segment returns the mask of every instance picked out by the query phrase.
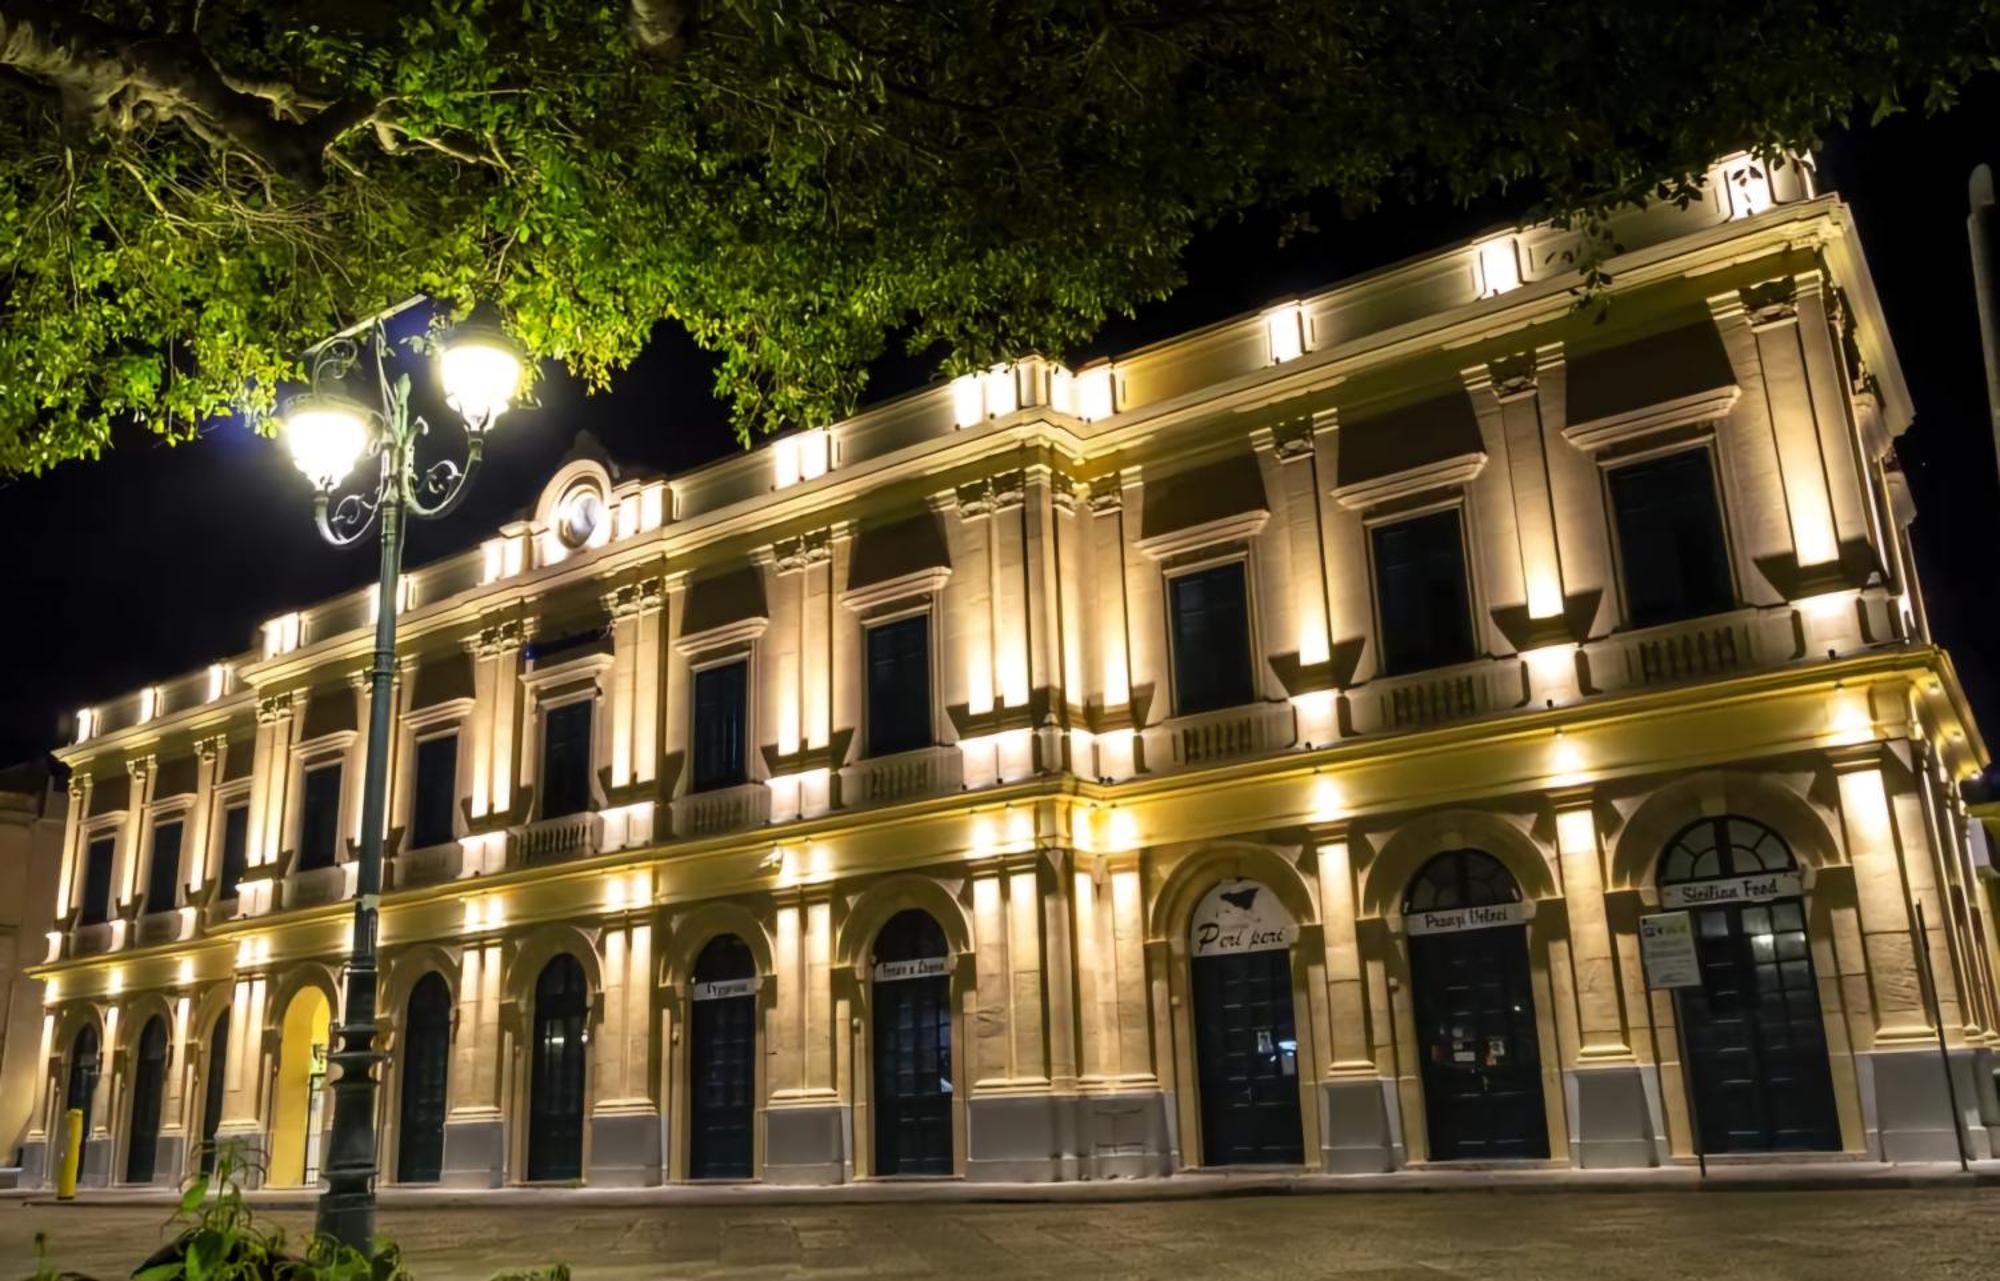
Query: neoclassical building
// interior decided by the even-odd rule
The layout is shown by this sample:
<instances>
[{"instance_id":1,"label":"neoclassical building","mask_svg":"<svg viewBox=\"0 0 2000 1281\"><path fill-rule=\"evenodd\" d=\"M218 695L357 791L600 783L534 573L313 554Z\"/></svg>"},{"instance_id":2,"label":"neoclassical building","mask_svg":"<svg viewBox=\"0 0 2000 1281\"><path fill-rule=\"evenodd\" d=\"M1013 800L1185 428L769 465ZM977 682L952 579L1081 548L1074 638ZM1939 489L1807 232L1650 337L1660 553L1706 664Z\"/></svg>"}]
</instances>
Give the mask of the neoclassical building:
<instances>
[{"instance_id":1,"label":"neoclassical building","mask_svg":"<svg viewBox=\"0 0 2000 1281\"><path fill-rule=\"evenodd\" d=\"M640 1185L707 1178L822 1183L896 1176L1057 1181L1256 1165L1343 1173L1500 1162L1651 1168L1712 1156L1932 1161L1994 1152L1995 957L1985 838L1959 797L1987 756L1950 662L1930 641L1907 538L1914 511L1892 447L1912 413L1849 211L1794 167L1766 172L1738 159L1717 169L1706 203L1623 216L1604 294L1578 307L1575 233L1546 225L1501 233L1076 371L1032 357L923 391L682 476L633 476L586 452L559 468L529 517L409 576L402 612L380 1003L390 1052L380 1113L384 1183ZM172 1183L238 1139L273 1187L316 1180L358 842L371 599L360 592L268 621L250 651L85 710L61 758L74 770L39 1039L24 1155L41 1178L65 1107L87 1113L86 1184ZM1654 992L1640 961L1641 917L1691 911L1701 986Z\"/></svg>"}]
</instances>

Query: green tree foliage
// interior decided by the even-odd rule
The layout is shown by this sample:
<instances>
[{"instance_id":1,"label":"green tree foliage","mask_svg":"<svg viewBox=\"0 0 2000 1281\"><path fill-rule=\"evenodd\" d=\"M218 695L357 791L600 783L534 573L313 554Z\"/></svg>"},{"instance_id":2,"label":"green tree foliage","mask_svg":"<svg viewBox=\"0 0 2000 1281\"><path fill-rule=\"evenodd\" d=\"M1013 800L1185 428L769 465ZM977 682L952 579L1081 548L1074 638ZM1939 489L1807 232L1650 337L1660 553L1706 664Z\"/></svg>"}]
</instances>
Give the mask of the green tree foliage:
<instances>
[{"instance_id":1,"label":"green tree foliage","mask_svg":"<svg viewBox=\"0 0 2000 1281\"><path fill-rule=\"evenodd\" d=\"M1849 112L1941 105L1994 58L2000 5L1924 0L1078 0L0 0L0 472L97 454L121 420L177 439L223 411L263 412L302 346L410 293L497 304L527 347L598 386L635 355L659 321L677 322L715 354L740 433L830 419L853 406L869 362L898 338L959 368L1028 349L1061 350L1178 283L1182 250L1200 229L1246 210L1335 197L1347 208L1524 186L1553 211L1585 212L1622 200L1681 196L1715 155L1808 147Z\"/></svg>"}]
</instances>

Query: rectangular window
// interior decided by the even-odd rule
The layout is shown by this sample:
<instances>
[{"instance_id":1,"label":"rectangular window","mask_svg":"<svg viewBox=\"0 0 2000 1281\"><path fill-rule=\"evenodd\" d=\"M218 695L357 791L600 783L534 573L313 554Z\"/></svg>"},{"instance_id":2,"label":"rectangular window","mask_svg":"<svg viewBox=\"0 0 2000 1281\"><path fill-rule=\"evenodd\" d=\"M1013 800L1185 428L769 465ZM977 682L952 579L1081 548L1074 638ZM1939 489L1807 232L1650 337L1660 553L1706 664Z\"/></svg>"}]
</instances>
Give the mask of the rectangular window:
<instances>
[{"instance_id":1,"label":"rectangular window","mask_svg":"<svg viewBox=\"0 0 2000 1281\"><path fill-rule=\"evenodd\" d=\"M1380 612L1382 661L1386 674L1398 674L1470 661L1475 656L1460 514L1455 508L1374 528L1372 536L1376 585Z\"/></svg>"},{"instance_id":2,"label":"rectangular window","mask_svg":"<svg viewBox=\"0 0 2000 1281\"><path fill-rule=\"evenodd\" d=\"M592 700L582 699L545 712L541 780L541 817L553 818L588 810L591 797L590 785L592 710Z\"/></svg>"},{"instance_id":3,"label":"rectangular window","mask_svg":"<svg viewBox=\"0 0 2000 1281\"><path fill-rule=\"evenodd\" d=\"M1622 565L1622 576L1631 623L1641 628L1729 610L1735 602L1712 466L1706 449L1693 449L1611 470L1608 479Z\"/></svg>"},{"instance_id":4,"label":"rectangular window","mask_svg":"<svg viewBox=\"0 0 2000 1281\"><path fill-rule=\"evenodd\" d=\"M224 814L220 879L217 897L224 900L236 897L241 879L247 869L247 852L249 807L246 803L228 807Z\"/></svg>"},{"instance_id":5,"label":"rectangular window","mask_svg":"<svg viewBox=\"0 0 2000 1281\"><path fill-rule=\"evenodd\" d=\"M409 848L419 849L446 844L454 839L454 812L457 802L457 736L454 732L421 740L416 746Z\"/></svg>"},{"instance_id":6,"label":"rectangular window","mask_svg":"<svg viewBox=\"0 0 2000 1281\"><path fill-rule=\"evenodd\" d=\"M183 826L179 821L156 824L154 828L144 910L149 913L169 911L177 905Z\"/></svg>"},{"instance_id":7,"label":"rectangular window","mask_svg":"<svg viewBox=\"0 0 2000 1281\"><path fill-rule=\"evenodd\" d=\"M1179 575L1169 580L1175 704L1177 714L1188 715L1247 704L1254 699L1244 564L1237 561Z\"/></svg>"},{"instance_id":8,"label":"rectangular window","mask_svg":"<svg viewBox=\"0 0 2000 1281\"><path fill-rule=\"evenodd\" d=\"M296 870L304 871L333 866L337 859L343 765L334 763L307 770L303 777L299 845Z\"/></svg>"},{"instance_id":9,"label":"rectangular window","mask_svg":"<svg viewBox=\"0 0 2000 1281\"><path fill-rule=\"evenodd\" d=\"M106 835L92 840L87 847L83 892L78 921L79 925L92 925L102 923L108 919L111 905L111 886L116 846L115 836Z\"/></svg>"},{"instance_id":10,"label":"rectangular window","mask_svg":"<svg viewBox=\"0 0 2000 1281\"><path fill-rule=\"evenodd\" d=\"M882 756L934 745L930 686L928 616L919 614L869 628L866 640L866 685L867 751L869 756Z\"/></svg>"},{"instance_id":11,"label":"rectangular window","mask_svg":"<svg viewBox=\"0 0 2000 1281\"><path fill-rule=\"evenodd\" d=\"M746 779L747 661L737 661L699 669L694 675L693 764L692 790L701 791L738 785Z\"/></svg>"}]
</instances>

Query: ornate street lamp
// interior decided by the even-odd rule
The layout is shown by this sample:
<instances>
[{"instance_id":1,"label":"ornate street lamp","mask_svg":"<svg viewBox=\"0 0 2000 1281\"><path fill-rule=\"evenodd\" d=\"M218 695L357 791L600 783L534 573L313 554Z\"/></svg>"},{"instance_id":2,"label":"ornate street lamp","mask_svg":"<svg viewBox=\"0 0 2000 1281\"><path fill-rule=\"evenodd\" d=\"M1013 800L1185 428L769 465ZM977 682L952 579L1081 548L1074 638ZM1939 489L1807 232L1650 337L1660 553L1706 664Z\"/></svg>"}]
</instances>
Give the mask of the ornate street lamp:
<instances>
[{"instance_id":1,"label":"ornate street lamp","mask_svg":"<svg viewBox=\"0 0 2000 1281\"><path fill-rule=\"evenodd\" d=\"M324 1191L318 1205L316 1230L369 1254L374 1236L377 1154L375 1065L376 939L381 881L402 531L404 517L440 518L458 506L482 457L484 434L510 405L519 388L523 362L518 348L499 328L475 321L454 327L439 347L438 374L446 401L462 420L468 443L464 461L443 460L420 467L414 454L430 424L411 411L409 375L389 376L385 363L387 313L321 344L308 353L309 390L288 400L281 411L281 434L294 462L315 488L315 520L324 539L337 546L354 545L379 524L380 564L375 642L369 675L371 708L364 771L361 853L339 1049L328 1056L339 1071L331 1086L335 1107ZM380 459L372 491L332 497L364 454ZM344 385L365 359L372 359L375 405L354 398Z\"/></svg>"}]
</instances>

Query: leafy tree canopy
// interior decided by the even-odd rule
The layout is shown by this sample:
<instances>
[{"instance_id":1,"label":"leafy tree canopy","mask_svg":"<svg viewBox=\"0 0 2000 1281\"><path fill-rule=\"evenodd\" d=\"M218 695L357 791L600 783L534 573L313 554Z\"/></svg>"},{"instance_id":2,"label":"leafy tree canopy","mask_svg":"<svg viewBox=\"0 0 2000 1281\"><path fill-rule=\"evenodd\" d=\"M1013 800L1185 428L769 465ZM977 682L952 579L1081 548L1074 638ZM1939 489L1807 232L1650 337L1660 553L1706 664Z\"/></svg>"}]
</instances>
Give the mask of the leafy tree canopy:
<instances>
[{"instance_id":1,"label":"leafy tree canopy","mask_svg":"<svg viewBox=\"0 0 2000 1281\"><path fill-rule=\"evenodd\" d=\"M892 339L945 350L954 369L1029 349L1064 350L1117 314L1176 287L1182 250L1201 228L1250 208L1471 196L1522 184L1557 213L1678 195L1718 154L1807 148L1851 111L1944 105L1968 77L1993 65L2000 4L1938 0L994 0L0 0L0 472L96 455L122 420L180 438L220 412L263 411L307 344L410 293L497 305L526 347L600 386L668 319L719 356L719 385L741 433L833 418L853 406L869 364Z\"/></svg>"}]
</instances>

